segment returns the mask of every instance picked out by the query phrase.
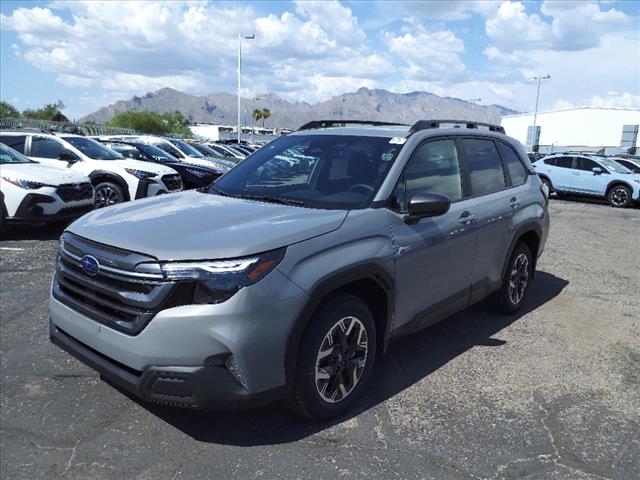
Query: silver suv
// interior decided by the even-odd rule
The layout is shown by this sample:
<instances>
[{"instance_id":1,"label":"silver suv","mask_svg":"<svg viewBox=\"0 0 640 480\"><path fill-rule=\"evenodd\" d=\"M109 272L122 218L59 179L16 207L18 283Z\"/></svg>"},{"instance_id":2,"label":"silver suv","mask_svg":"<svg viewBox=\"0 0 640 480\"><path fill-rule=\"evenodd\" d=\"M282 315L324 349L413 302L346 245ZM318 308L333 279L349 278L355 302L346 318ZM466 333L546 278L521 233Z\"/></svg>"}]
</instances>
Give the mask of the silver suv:
<instances>
[{"instance_id":1,"label":"silver suv","mask_svg":"<svg viewBox=\"0 0 640 480\"><path fill-rule=\"evenodd\" d=\"M376 122L321 121L311 123L268 144L203 191L190 191L97 210L74 222L62 235L50 303L51 341L101 373L105 378L147 401L185 407L227 409L285 399L296 412L313 419L337 415L349 408L367 386L377 361L393 337L417 331L488 296L498 310L511 315L522 307L549 230L548 192L533 169L521 145L493 125L444 121L421 121L410 127Z\"/></svg>"}]
</instances>

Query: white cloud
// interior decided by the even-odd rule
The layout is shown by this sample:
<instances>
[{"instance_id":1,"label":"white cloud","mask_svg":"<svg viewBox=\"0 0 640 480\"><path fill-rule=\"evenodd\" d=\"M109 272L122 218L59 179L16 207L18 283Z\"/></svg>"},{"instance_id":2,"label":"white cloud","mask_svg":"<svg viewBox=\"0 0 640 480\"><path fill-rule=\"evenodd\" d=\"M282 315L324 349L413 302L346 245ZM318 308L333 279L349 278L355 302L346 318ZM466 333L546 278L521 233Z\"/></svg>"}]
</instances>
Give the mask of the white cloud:
<instances>
[{"instance_id":1,"label":"white cloud","mask_svg":"<svg viewBox=\"0 0 640 480\"><path fill-rule=\"evenodd\" d=\"M604 96L594 96L590 98L588 105L596 107L625 108L640 108L640 95L629 93L631 92L625 92L620 94L616 92L610 92Z\"/></svg>"},{"instance_id":2,"label":"white cloud","mask_svg":"<svg viewBox=\"0 0 640 480\"><path fill-rule=\"evenodd\" d=\"M71 87L88 87L93 84L93 80L90 78L73 75L67 74L61 74L57 76L57 80L64 85Z\"/></svg>"},{"instance_id":3,"label":"white cloud","mask_svg":"<svg viewBox=\"0 0 640 480\"><path fill-rule=\"evenodd\" d=\"M168 87L183 91L191 91L202 87L202 83L200 79L187 75L163 76L154 77L137 74L131 74L119 72L110 77L105 78L100 82L103 89L110 90L114 90L122 92L137 92L155 90Z\"/></svg>"}]
</instances>

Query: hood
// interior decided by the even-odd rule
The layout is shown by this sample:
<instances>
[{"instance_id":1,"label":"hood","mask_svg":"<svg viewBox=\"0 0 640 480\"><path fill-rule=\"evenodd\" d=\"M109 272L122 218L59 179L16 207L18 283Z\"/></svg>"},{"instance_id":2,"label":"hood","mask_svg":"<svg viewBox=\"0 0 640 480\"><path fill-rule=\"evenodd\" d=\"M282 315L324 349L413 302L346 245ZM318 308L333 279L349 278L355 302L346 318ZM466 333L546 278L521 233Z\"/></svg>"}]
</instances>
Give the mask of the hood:
<instances>
[{"instance_id":1,"label":"hood","mask_svg":"<svg viewBox=\"0 0 640 480\"><path fill-rule=\"evenodd\" d=\"M221 196L193 191L187 191L113 206L91 212L82 217L71 225L68 230L78 235L104 244L154 256L160 260L197 260L241 257L282 247L327 233L340 227L347 214L347 210L323 210L276 204Z\"/></svg>"},{"instance_id":2,"label":"hood","mask_svg":"<svg viewBox=\"0 0 640 480\"><path fill-rule=\"evenodd\" d=\"M160 176L168 174L174 174L176 173L172 168L159 164L130 159L123 159L121 160L110 160L106 166L132 169L145 171L154 173Z\"/></svg>"},{"instance_id":3,"label":"hood","mask_svg":"<svg viewBox=\"0 0 640 480\"><path fill-rule=\"evenodd\" d=\"M64 167L59 167L49 166L38 163L12 164L0 164L0 174L5 177L38 182L50 185L58 185L68 183L76 183L91 182L87 176Z\"/></svg>"}]
</instances>

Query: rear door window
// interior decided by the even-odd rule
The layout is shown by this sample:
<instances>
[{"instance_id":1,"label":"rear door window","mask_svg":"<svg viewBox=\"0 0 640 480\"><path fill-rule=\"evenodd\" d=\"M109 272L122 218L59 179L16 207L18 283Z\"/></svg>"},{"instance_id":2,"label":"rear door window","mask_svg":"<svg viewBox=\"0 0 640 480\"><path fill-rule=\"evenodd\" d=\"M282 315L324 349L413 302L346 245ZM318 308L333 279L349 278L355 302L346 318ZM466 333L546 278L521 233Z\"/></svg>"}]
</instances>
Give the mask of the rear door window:
<instances>
[{"instance_id":1,"label":"rear door window","mask_svg":"<svg viewBox=\"0 0 640 480\"><path fill-rule=\"evenodd\" d=\"M25 153L25 144L26 136L22 135L11 136L7 135L0 135L0 142L17 151L23 154Z\"/></svg>"},{"instance_id":2,"label":"rear door window","mask_svg":"<svg viewBox=\"0 0 640 480\"><path fill-rule=\"evenodd\" d=\"M498 142L498 148L502 157L505 161L511 178L512 186L518 186L526 183L527 177L528 176L526 171L516 152L509 146L501 142Z\"/></svg>"},{"instance_id":3,"label":"rear door window","mask_svg":"<svg viewBox=\"0 0 640 480\"><path fill-rule=\"evenodd\" d=\"M31 156L41 158L58 159L60 154L65 150L64 146L59 142L50 138L40 137L32 136L31 151Z\"/></svg>"},{"instance_id":4,"label":"rear door window","mask_svg":"<svg viewBox=\"0 0 640 480\"><path fill-rule=\"evenodd\" d=\"M557 157L556 160L555 166L563 168L572 168L573 162L573 157Z\"/></svg>"},{"instance_id":5,"label":"rear door window","mask_svg":"<svg viewBox=\"0 0 640 480\"><path fill-rule=\"evenodd\" d=\"M465 155L465 159L469 172L471 183L471 188L473 196L486 194L506 188L506 182L503 165L493 141L482 139L463 139L462 143Z\"/></svg>"}]
</instances>

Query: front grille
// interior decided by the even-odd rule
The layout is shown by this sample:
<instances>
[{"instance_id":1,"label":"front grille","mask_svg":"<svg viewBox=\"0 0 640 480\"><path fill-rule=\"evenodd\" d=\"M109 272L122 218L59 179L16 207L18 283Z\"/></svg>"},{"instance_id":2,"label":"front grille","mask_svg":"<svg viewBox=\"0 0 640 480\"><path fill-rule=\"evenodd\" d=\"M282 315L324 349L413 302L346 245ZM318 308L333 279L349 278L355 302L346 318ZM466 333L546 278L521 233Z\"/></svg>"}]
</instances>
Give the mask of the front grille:
<instances>
[{"instance_id":1,"label":"front grille","mask_svg":"<svg viewBox=\"0 0 640 480\"><path fill-rule=\"evenodd\" d=\"M191 285L165 281L160 273L152 273L157 264L151 257L95 243L67 232L62 236L57 262L53 293L54 297L71 308L103 324L132 335L139 333L155 315L160 310L178 304L180 299L186 298L184 293ZM100 268L95 276L88 275L81 267L81 258L85 255L90 255L96 258L100 264ZM147 273L134 270L141 263L145 264Z\"/></svg>"},{"instance_id":2,"label":"front grille","mask_svg":"<svg viewBox=\"0 0 640 480\"><path fill-rule=\"evenodd\" d=\"M65 202L77 201L89 199L93 198L93 188L91 184L87 182L88 183L67 184L63 184L58 186L57 191L58 196Z\"/></svg>"},{"instance_id":3,"label":"front grille","mask_svg":"<svg viewBox=\"0 0 640 480\"><path fill-rule=\"evenodd\" d=\"M180 175L176 174L170 174L162 176L162 180L166 187L171 191L180 190L182 187L182 183Z\"/></svg>"}]
</instances>

